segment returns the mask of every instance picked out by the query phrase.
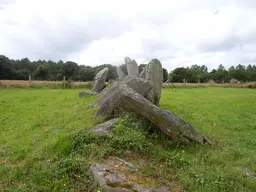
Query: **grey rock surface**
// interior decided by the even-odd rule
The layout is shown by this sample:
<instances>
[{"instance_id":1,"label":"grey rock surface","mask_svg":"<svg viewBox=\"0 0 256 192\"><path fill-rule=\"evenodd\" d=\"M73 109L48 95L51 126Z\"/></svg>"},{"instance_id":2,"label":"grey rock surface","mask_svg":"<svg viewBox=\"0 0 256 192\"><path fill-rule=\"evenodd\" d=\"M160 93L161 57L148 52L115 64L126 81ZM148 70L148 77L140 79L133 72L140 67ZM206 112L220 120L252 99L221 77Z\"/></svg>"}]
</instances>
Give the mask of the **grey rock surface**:
<instances>
[{"instance_id":1,"label":"grey rock surface","mask_svg":"<svg viewBox=\"0 0 256 192\"><path fill-rule=\"evenodd\" d=\"M145 77L146 67L144 67L141 72L139 76L140 76L140 77L145 79Z\"/></svg>"},{"instance_id":2,"label":"grey rock surface","mask_svg":"<svg viewBox=\"0 0 256 192\"><path fill-rule=\"evenodd\" d=\"M158 107L144 97L140 94L135 91L129 86L125 85L120 91L122 102L123 100L123 108L128 111L132 111L148 119L160 129L166 135L174 141L186 144L193 142L204 144L211 144L210 140L195 130L192 125L188 123L184 120L173 113L167 110L162 109Z\"/></svg>"},{"instance_id":3,"label":"grey rock surface","mask_svg":"<svg viewBox=\"0 0 256 192\"><path fill-rule=\"evenodd\" d=\"M159 101L160 101L163 77L163 71L161 63L157 59L153 59L149 64L145 66L145 79L142 78L135 75L128 75L123 78L115 82L105 91L101 95L90 107L99 107L96 116L101 116L106 119L110 119L120 115L120 111L134 112L147 119L150 121L172 140L178 143L189 144L194 142L202 144L212 145L212 142L205 136L200 133L190 124L171 112L158 107ZM125 59L126 65L132 62L131 58L126 57Z\"/></svg>"},{"instance_id":4,"label":"grey rock surface","mask_svg":"<svg viewBox=\"0 0 256 192\"><path fill-rule=\"evenodd\" d=\"M95 92L99 93L103 90L105 83L105 82L107 78L109 69L106 66L105 68L98 72L94 78L94 81L92 91Z\"/></svg>"},{"instance_id":5,"label":"grey rock surface","mask_svg":"<svg viewBox=\"0 0 256 192\"><path fill-rule=\"evenodd\" d=\"M100 95L104 94L106 92L110 89L111 85L109 85L105 87L100 93Z\"/></svg>"},{"instance_id":6,"label":"grey rock surface","mask_svg":"<svg viewBox=\"0 0 256 192\"><path fill-rule=\"evenodd\" d=\"M150 97L152 94L153 88L151 82L148 81L144 79L135 76L129 77L131 76L127 76L120 81L116 81L107 91L102 94L100 98L95 101L90 107L93 107L100 106L100 108L97 113L96 115L102 115L107 117L110 118L112 117L116 109L120 107L122 101L121 98L121 89L126 85L133 88L133 90L134 90L148 99L152 102L153 102L154 97Z\"/></svg>"},{"instance_id":7,"label":"grey rock surface","mask_svg":"<svg viewBox=\"0 0 256 192\"><path fill-rule=\"evenodd\" d=\"M117 118L113 119L112 119L105 122L97 125L92 128L91 131L95 133L96 133L96 135L100 136L104 136L108 134L117 123L119 119Z\"/></svg>"},{"instance_id":8,"label":"grey rock surface","mask_svg":"<svg viewBox=\"0 0 256 192\"><path fill-rule=\"evenodd\" d=\"M95 180L96 180L100 187L104 192L135 192L133 191L140 192L169 192L169 190L165 187L158 188L154 186L151 185L147 186L139 184L133 181L130 181L126 176L126 175L120 172L116 169L114 169L110 166L106 164L94 164L90 166L90 169L93 175Z\"/></svg>"},{"instance_id":9,"label":"grey rock surface","mask_svg":"<svg viewBox=\"0 0 256 192\"><path fill-rule=\"evenodd\" d=\"M145 71L144 73L145 79L151 81L152 85L153 83L154 95L154 104L159 105L160 100L161 96L161 93L163 81L163 71L162 66L160 61L156 59L154 59L150 61L150 63L145 66Z\"/></svg>"},{"instance_id":10,"label":"grey rock surface","mask_svg":"<svg viewBox=\"0 0 256 192\"><path fill-rule=\"evenodd\" d=\"M204 144L211 144L207 137L203 136L193 128L193 126L171 112L160 108L155 105L147 98L149 93L152 91L152 84L148 81L144 79L136 77L129 77L129 76L122 81L118 82L111 87L108 92L101 96L91 107L99 106L99 109L95 115L100 116L111 118L116 110L122 109L120 110L130 111L134 112L148 119L154 124L166 135L174 141L186 144L193 142Z\"/></svg>"},{"instance_id":11,"label":"grey rock surface","mask_svg":"<svg viewBox=\"0 0 256 192\"><path fill-rule=\"evenodd\" d=\"M125 74L120 67L117 67L116 70L117 74L119 79L123 79L126 75Z\"/></svg>"},{"instance_id":12,"label":"grey rock surface","mask_svg":"<svg viewBox=\"0 0 256 192\"><path fill-rule=\"evenodd\" d=\"M138 65L135 60L132 60L128 57L126 57L125 60L125 62L127 70L129 76L139 76L139 72Z\"/></svg>"},{"instance_id":13,"label":"grey rock surface","mask_svg":"<svg viewBox=\"0 0 256 192\"><path fill-rule=\"evenodd\" d=\"M126 64L132 61L129 57L125 57L125 64Z\"/></svg>"}]
</instances>

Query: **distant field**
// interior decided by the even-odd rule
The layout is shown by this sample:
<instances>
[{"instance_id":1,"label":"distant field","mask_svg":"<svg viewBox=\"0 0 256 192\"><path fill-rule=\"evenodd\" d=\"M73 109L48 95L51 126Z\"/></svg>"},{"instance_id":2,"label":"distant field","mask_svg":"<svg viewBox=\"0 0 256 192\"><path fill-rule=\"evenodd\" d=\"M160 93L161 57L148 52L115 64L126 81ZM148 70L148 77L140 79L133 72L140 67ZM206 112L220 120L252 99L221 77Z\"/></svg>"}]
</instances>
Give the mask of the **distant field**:
<instances>
[{"instance_id":1,"label":"distant field","mask_svg":"<svg viewBox=\"0 0 256 192\"><path fill-rule=\"evenodd\" d=\"M250 82L246 83L240 83L236 84L226 83L222 84L212 83L172 83L174 84L169 83L163 83L163 86L168 87L173 87L173 84L175 88L176 87L224 87L241 88L256 88L256 82Z\"/></svg>"},{"instance_id":2,"label":"distant field","mask_svg":"<svg viewBox=\"0 0 256 192\"><path fill-rule=\"evenodd\" d=\"M65 86L63 81L36 81L34 80L30 82L29 81L21 80L1 80L0 83L0 87L4 87L8 88L9 87L24 88L33 87L38 88L43 87L47 87L52 88L50 87L57 88L62 88ZM91 82L74 82L68 83L70 82L66 81L66 86L68 86L74 88L81 88L90 86Z\"/></svg>"},{"instance_id":3,"label":"distant field","mask_svg":"<svg viewBox=\"0 0 256 192\"><path fill-rule=\"evenodd\" d=\"M109 138L102 139L88 135L88 130L94 125L103 120L91 118L97 109L91 109L87 106L94 101L98 96L78 97L79 89L22 89L16 88L0 89L0 191L83 191L94 192L98 189L91 177L88 170L90 163L99 161L103 158L113 154L120 156L127 150L133 151L137 156L133 163L142 162L137 173L150 178L161 184L172 186L175 192L183 190L199 192L236 191L252 192L256 190L256 89L245 89L214 87L196 88L184 88L176 89L165 87L162 92L161 107L172 111L191 123L199 130L210 137L216 143L213 148L200 146L181 147L175 146L158 132L150 133L143 126L143 122L135 121L133 116L124 116L122 120Z\"/></svg>"},{"instance_id":4,"label":"distant field","mask_svg":"<svg viewBox=\"0 0 256 192\"><path fill-rule=\"evenodd\" d=\"M0 83L0 87L10 87L23 88L34 87L38 88L43 87L63 88L65 86L64 85L63 81L31 81L31 82L23 80L1 80ZM172 87L173 85L176 87L205 87L209 86L218 87L225 87L244 88L256 88L256 82L249 82L247 83L243 83L233 84L227 83L223 84L211 83L173 83L174 84L168 83L163 83L164 88L165 87ZM68 84L68 82L65 83L71 88L89 88L91 84L91 82L77 82L73 81Z\"/></svg>"}]
</instances>

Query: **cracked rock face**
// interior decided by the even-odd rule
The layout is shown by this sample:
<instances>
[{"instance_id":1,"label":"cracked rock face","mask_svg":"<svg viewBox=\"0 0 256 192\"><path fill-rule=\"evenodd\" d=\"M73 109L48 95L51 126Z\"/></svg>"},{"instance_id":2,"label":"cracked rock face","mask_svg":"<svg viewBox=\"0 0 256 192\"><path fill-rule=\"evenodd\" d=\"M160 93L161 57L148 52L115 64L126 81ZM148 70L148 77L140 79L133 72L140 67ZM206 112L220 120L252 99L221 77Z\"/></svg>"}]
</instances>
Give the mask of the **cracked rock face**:
<instances>
[{"instance_id":1,"label":"cracked rock face","mask_svg":"<svg viewBox=\"0 0 256 192\"><path fill-rule=\"evenodd\" d=\"M116 168L115 169L109 165L107 164L95 164L91 165L90 169L93 174L95 179L98 183L100 188L105 192L135 192L133 191L142 192L166 192L171 191L165 187L157 188L157 187L153 185L149 185L145 184L146 185L139 184L134 181L130 180L127 176ZM121 171L124 168L119 167L120 165L121 164L116 164L114 163L117 168L118 166ZM130 164L126 162L125 162L125 163Z\"/></svg>"}]
</instances>

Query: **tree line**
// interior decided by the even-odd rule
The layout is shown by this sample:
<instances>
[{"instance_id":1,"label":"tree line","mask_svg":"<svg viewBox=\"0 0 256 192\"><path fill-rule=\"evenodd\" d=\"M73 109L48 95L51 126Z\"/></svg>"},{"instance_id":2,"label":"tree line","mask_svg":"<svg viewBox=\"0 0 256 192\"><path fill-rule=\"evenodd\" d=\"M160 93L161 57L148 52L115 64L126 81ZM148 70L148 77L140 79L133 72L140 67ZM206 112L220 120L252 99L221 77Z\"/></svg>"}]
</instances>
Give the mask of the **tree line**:
<instances>
[{"instance_id":1,"label":"tree line","mask_svg":"<svg viewBox=\"0 0 256 192\"><path fill-rule=\"evenodd\" d=\"M63 62L62 60L55 62L50 60L46 61L45 60L31 61L27 58L24 58L20 60L9 59L9 58L3 55L0 55L0 79L5 80L28 80L30 74L34 80L43 80L58 81L62 80L65 75L66 80L81 81L92 81L97 72L106 67L110 68L109 69L109 73L107 81L109 80L113 80L117 79L116 66L109 64L104 64L97 66L93 67L85 65L79 65L75 62L71 61ZM166 69L164 69L164 81L168 80L168 73ZM127 71L124 63L119 67L121 67L123 71L127 74ZM145 64L141 64L139 67L140 73L145 65Z\"/></svg>"},{"instance_id":2,"label":"tree line","mask_svg":"<svg viewBox=\"0 0 256 192\"><path fill-rule=\"evenodd\" d=\"M184 80L187 82L192 83L196 83L200 82L205 83L211 81L213 81L217 83L228 83L233 80L238 81L245 82L249 82L256 81L256 65L251 65L250 63L247 67L245 66L240 64L236 66L232 66L228 69L224 69L226 68L221 64L219 65L217 69L213 69L209 73L207 67L204 65L200 66L195 64L190 67L180 67L173 70L169 75L169 80L172 82L184 82Z\"/></svg>"},{"instance_id":3,"label":"tree line","mask_svg":"<svg viewBox=\"0 0 256 192\"><path fill-rule=\"evenodd\" d=\"M104 64L93 67L85 65L79 65L75 62L71 61L63 62L62 60L55 62L50 60L46 61L45 60L31 61L27 58L25 58L18 60L10 59L4 55L0 55L0 79L5 80L28 80L30 74L34 80L42 80L59 81L63 79L63 75L67 80L80 81L92 81L97 72L105 67L109 67L109 74L107 80L113 80L117 79L116 66L109 64ZM222 83L229 82L232 78L242 82L251 81L256 81L256 65L249 65L246 67L240 64L239 65L230 67L227 71L223 65L219 65L218 69L213 69L210 73L205 65L193 65L190 67L179 67L175 69L168 74L168 71L164 68L163 70L164 82L168 81L173 82L184 82L184 80L189 83L206 82L212 80L218 83ZM124 63L120 66L123 71L128 74ZM139 64L139 71L141 72L143 68L146 64Z\"/></svg>"}]
</instances>

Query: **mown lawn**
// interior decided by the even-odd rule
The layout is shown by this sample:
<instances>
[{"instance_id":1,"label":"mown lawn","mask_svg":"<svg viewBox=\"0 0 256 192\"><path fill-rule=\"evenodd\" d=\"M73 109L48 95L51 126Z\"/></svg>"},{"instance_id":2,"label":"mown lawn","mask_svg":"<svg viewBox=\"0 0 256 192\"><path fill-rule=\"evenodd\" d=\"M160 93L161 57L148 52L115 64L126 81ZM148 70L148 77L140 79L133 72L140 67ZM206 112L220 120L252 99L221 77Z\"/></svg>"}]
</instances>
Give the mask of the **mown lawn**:
<instances>
[{"instance_id":1,"label":"mown lawn","mask_svg":"<svg viewBox=\"0 0 256 192\"><path fill-rule=\"evenodd\" d=\"M250 89L222 88L209 87L205 88L164 88L162 94L161 107L172 111L192 124L216 143L212 148L208 147L195 145L188 147L178 146L169 141L158 132L148 129L149 124L143 120L139 120L133 115L123 115L122 120L108 138L98 138L88 133L89 128L103 120L91 118L97 109L89 109L88 105L95 100L96 96L78 97L79 90L51 89L0 89L0 191L96 191L97 187L88 170L90 163L101 161L104 157L115 154L121 157L124 152L128 150L133 151L142 161L139 171L144 177L150 177L159 183L165 185L173 181L179 184L185 191L256 191L256 90Z\"/></svg>"}]
</instances>

